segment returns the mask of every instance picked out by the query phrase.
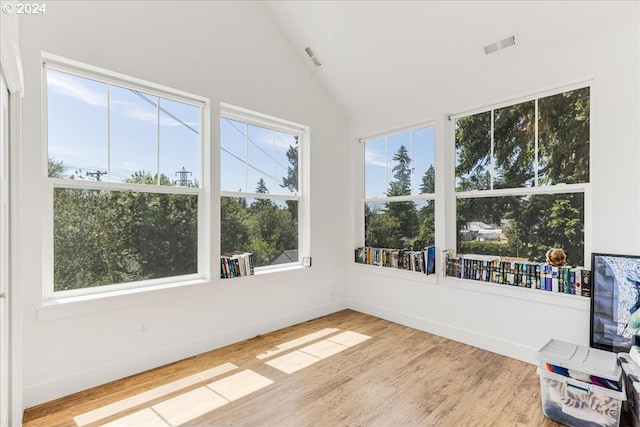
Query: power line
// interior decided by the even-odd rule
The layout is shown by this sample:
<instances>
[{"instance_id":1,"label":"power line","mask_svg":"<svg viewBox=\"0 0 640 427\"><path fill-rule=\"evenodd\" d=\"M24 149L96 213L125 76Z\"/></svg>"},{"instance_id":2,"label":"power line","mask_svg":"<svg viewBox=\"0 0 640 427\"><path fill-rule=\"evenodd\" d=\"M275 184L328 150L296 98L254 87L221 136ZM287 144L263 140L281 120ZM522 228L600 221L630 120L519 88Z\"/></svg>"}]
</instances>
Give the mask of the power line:
<instances>
[{"instance_id":1,"label":"power line","mask_svg":"<svg viewBox=\"0 0 640 427\"><path fill-rule=\"evenodd\" d=\"M286 169L289 167L284 165L275 159L274 159L272 155L268 153L263 149L247 135L234 124L230 119L226 118L223 118L233 127L244 137L266 155L277 164Z\"/></svg>"},{"instance_id":2,"label":"power line","mask_svg":"<svg viewBox=\"0 0 640 427\"><path fill-rule=\"evenodd\" d=\"M195 129L174 115L159 105L159 101L157 104L147 97L140 92L132 89L128 89L135 94L148 103L157 108L161 111L181 124L199 136L199 131Z\"/></svg>"},{"instance_id":3,"label":"power line","mask_svg":"<svg viewBox=\"0 0 640 427\"><path fill-rule=\"evenodd\" d=\"M221 149L233 157L246 165L251 168L269 178L275 181L280 184L283 184L283 181L273 177L272 175L266 172L265 172L249 163L243 159L232 153L224 147L220 147Z\"/></svg>"}]
</instances>

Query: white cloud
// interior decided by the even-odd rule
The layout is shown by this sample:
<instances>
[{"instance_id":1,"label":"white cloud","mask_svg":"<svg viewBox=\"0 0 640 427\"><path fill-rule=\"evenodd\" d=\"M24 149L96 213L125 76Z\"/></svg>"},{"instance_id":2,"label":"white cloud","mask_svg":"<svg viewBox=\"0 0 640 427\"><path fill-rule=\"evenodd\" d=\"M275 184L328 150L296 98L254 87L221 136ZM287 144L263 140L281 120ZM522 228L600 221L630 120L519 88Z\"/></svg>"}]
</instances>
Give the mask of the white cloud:
<instances>
[{"instance_id":1,"label":"white cloud","mask_svg":"<svg viewBox=\"0 0 640 427\"><path fill-rule=\"evenodd\" d=\"M48 89L60 94L67 95L94 106L106 107L106 85L104 92L98 91L83 83L83 79L75 77L62 73L55 72L50 71L47 76L47 81Z\"/></svg>"},{"instance_id":2,"label":"white cloud","mask_svg":"<svg viewBox=\"0 0 640 427\"><path fill-rule=\"evenodd\" d=\"M90 105L102 107L106 108L107 104L106 84L104 84L104 91L99 91L87 84L86 79L51 70L47 74L47 81L48 89L56 93L72 97ZM111 99L111 104L112 108L122 108L126 115L133 119L157 123L157 114L154 106L149 105L147 108L130 102L115 99ZM161 112L160 121L160 126L184 126L184 124L172 118ZM184 122L188 125L197 129L199 123L194 123Z\"/></svg>"},{"instance_id":3,"label":"white cloud","mask_svg":"<svg viewBox=\"0 0 640 427\"><path fill-rule=\"evenodd\" d=\"M127 116L135 120L148 121L146 122L157 123L158 118L157 114L156 107L150 104L143 106L126 101L114 100L111 105L115 108L121 108ZM160 114L160 125L170 127L183 126L185 124L197 130L199 126L199 123L185 122L180 122L161 111Z\"/></svg>"},{"instance_id":4,"label":"white cloud","mask_svg":"<svg viewBox=\"0 0 640 427\"><path fill-rule=\"evenodd\" d=\"M383 167L383 168L387 166L386 161L386 157L385 159L384 153L377 153L370 150L366 150L365 159L365 163L372 166Z\"/></svg>"}]
</instances>

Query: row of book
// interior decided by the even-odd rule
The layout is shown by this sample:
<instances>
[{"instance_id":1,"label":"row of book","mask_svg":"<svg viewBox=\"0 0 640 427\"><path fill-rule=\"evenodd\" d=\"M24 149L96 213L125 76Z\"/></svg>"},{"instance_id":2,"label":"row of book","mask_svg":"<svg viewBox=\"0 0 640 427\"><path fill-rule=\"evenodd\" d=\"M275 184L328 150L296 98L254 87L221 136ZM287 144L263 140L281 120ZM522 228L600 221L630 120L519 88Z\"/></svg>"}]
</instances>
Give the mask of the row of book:
<instances>
[{"instance_id":1,"label":"row of book","mask_svg":"<svg viewBox=\"0 0 640 427\"><path fill-rule=\"evenodd\" d=\"M546 291L578 295L586 297L591 297L590 270L580 267L572 267L566 266L558 267L543 263L531 262L521 262L502 260L498 257L479 255L465 255L458 257L446 257L446 264L445 275L454 277L536 289Z\"/></svg>"},{"instance_id":2,"label":"row of book","mask_svg":"<svg viewBox=\"0 0 640 427\"><path fill-rule=\"evenodd\" d=\"M254 274L253 255L252 253L244 253L240 254L236 254L231 256L221 256L221 278L231 278L252 275Z\"/></svg>"},{"instance_id":3,"label":"row of book","mask_svg":"<svg viewBox=\"0 0 640 427\"><path fill-rule=\"evenodd\" d=\"M430 246L422 250L418 251L405 249L398 249L363 247L355 248L355 262L357 263L421 272L425 274L435 274L435 246Z\"/></svg>"}]
</instances>

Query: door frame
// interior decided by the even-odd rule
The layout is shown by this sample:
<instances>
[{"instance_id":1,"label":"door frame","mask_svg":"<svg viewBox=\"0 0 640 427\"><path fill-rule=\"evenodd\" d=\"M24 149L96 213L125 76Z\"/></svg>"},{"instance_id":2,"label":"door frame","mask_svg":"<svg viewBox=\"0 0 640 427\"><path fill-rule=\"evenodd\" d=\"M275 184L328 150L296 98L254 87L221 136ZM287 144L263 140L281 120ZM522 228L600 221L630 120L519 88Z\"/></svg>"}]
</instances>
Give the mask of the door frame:
<instances>
[{"instance_id":1,"label":"door frame","mask_svg":"<svg viewBox=\"0 0 640 427\"><path fill-rule=\"evenodd\" d=\"M22 228L21 215L22 210L21 193L22 118L22 99L24 92L24 77L19 45L18 15L2 13L0 17L0 70L9 93L8 107L9 117L8 149L9 153L9 226L10 239L8 248L9 258L9 276L8 293L10 297L7 301L9 319L8 371L8 425L15 426L22 425L24 407L23 388L23 320L22 291L20 285L20 277L22 253L20 238Z\"/></svg>"},{"instance_id":2,"label":"door frame","mask_svg":"<svg viewBox=\"0 0 640 427\"><path fill-rule=\"evenodd\" d=\"M0 71L0 238L0 365L0 426L5 427L9 426L10 403L9 392L11 383L10 378L11 372L9 363L11 350L10 341L10 327L12 323L10 319L10 264L11 260L10 253L10 190L9 131L10 127L9 110L9 105L10 94L3 73Z\"/></svg>"}]
</instances>

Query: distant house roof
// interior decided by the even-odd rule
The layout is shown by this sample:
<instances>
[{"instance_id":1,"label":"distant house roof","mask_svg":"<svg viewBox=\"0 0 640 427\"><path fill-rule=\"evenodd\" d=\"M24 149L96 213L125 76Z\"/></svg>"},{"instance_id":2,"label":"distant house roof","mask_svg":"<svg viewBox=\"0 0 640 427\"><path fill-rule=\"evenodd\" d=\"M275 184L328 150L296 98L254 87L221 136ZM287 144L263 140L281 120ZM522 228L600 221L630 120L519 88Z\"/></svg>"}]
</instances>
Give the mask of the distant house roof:
<instances>
[{"instance_id":1,"label":"distant house roof","mask_svg":"<svg viewBox=\"0 0 640 427\"><path fill-rule=\"evenodd\" d=\"M287 263L296 262L299 260L298 255L298 249L292 249L290 250L286 250L279 255L271 264L272 265L282 264Z\"/></svg>"},{"instance_id":2,"label":"distant house roof","mask_svg":"<svg viewBox=\"0 0 640 427\"><path fill-rule=\"evenodd\" d=\"M492 226L482 222L477 221L475 222L471 222L467 223L467 227L471 230L477 231L482 230L486 230L493 229L493 227Z\"/></svg>"}]
</instances>

